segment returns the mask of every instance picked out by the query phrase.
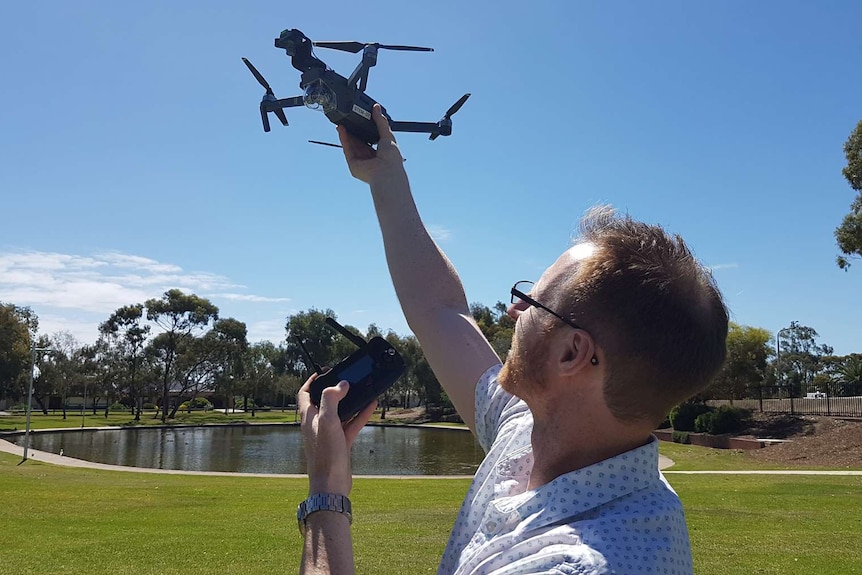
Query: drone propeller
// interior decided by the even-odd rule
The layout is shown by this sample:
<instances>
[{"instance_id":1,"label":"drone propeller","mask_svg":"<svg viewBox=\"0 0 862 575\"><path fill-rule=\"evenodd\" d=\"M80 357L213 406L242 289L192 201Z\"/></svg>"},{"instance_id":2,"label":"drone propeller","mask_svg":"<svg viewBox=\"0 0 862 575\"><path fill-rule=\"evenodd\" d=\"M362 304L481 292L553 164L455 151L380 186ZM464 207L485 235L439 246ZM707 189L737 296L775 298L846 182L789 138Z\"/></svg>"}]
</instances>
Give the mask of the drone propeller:
<instances>
[{"instance_id":1,"label":"drone propeller","mask_svg":"<svg viewBox=\"0 0 862 575\"><path fill-rule=\"evenodd\" d=\"M266 91L261 103L261 118L265 132L270 132L270 125L267 113L269 111L273 111L278 119L285 126L289 125L286 116L281 107L271 108L268 104L277 100L271 87L261 73L253 66L249 60L244 57L242 59L252 74Z\"/></svg>"},{"instance_id":2,"label":"drone propeller","mask_svg":"<svg viewBox=\"0 0 862 575\"><path fill-rule=\"evenodd\" d=\"M471 95L471 93L466 93L448 109L438 124L442 127L448 127L448 133L443 133L443 135L451 135L451 116L461 109L463 105ZM432 133L429 138L431 140L435 140L444 130Z\"/></svg>"},{"instance_id":3,"label":"drone propeller","mask_svg":"<svg viewBox=\"0 0 862 575\"><path fill-rule=\"evenodd\" d=\"M326 48L344 51L352 53L357 53L361 51L367 46L374 46L379 49L383 49L403 51L418 51L433 52L433 48L411 46L399 45L388 45L376 43L363 43L355 41L314 41L313 45L317 47Z\"/></svg>"},{"instance_id":4,"label":"drone propeller","mask_svg":"<svg viewBox=\"0 0 862 575\"><path fill-rule=\"evenodd\" d=\"M243 57L242 59L250 71L257 80L266 91L266 94L274 96L274 92L268 83L262 75L250 62L247 58Z\"/></svg>"}]
</instances>

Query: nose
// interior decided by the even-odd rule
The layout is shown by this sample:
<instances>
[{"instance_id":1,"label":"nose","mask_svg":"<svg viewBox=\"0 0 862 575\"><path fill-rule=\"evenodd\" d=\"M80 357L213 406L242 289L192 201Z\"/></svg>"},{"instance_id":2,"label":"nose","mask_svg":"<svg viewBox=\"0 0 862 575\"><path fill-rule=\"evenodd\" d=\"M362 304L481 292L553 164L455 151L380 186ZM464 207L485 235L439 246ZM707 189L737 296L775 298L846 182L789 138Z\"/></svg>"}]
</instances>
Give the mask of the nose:
<instances>
[{"instance_id":1,"label":"nose","mask_svg":"<svg viewBox=\"0 0 862 575\"><path fill-rule=\"evenodd\" d=\"M529 306L529 304L523 301L519 301L512 304L507 308L507 316L516 321L522 312L526 310Z\"/></svg>"}]
</instances>

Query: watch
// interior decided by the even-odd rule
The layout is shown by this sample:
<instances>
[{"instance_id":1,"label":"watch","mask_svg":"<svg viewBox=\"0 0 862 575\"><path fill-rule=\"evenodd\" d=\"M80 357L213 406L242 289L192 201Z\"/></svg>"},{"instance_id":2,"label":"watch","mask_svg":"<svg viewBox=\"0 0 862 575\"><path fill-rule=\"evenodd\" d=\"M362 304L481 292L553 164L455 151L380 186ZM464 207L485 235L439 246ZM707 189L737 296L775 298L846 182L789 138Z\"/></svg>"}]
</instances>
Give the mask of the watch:
<instances>
[{"instance_id":1,"label":"watch","mask_svg":"<svg viewBox=\"0 0 862 575\"><path fill-rule=\"evenodd\" d=\"M341 513L347 516L349 522L352 524L352 506L348 497L343 495L328 493L316 493L309 496L306 500L299 504L297 511L297 519L300 532L304 535L306 530L306 520L309 515L318 511L332 511Z\"/></svg>"}]
</instances>

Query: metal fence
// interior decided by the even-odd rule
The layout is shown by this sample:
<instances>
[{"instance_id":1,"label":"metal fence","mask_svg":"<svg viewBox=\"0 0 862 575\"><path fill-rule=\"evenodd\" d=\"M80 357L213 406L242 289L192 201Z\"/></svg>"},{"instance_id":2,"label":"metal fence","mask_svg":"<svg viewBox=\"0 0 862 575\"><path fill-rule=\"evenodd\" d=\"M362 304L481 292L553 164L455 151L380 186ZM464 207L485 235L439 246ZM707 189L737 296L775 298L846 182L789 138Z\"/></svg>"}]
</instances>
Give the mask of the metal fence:
<instances>
[{"instance_id":1,"label":"metal fence","mask_svg":"<svg viewBox=\"0 0 862 575\"><path fill-rule=\"evenodd\" d=\"M842 395L832 395L814 388L798 390L794 393L787 386L768 386L760 387L755 390L756 397L743 399L729 400L712 400L707 403L714 406L730 405L767 413L785 413L809 415L819 415L853 417L862 417L862 385L857 384L844 387Z\"/></svg>"}]
</instances>

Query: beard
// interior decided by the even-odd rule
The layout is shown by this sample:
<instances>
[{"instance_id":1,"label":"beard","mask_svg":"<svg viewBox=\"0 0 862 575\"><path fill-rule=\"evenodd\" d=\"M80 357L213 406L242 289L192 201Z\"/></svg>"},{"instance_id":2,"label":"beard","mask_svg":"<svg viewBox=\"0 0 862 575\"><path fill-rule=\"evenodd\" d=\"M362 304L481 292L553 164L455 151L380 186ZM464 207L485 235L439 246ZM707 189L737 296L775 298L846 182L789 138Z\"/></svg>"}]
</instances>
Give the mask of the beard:
<instances>
[{"instance_id":1,"label":"beard","mask_svg":"<svg viewBox=\"0 0 862 575\"><path fill-rule=\"evenodd\" d=\"M507 392L525 401L536 390L541 389L545 386L548 355L549 351L546 338L534 332L532 337L527 341L519 336L516 329L511 348L504 364L498 376L498 383Z\"/></svg>"}]
</instances>

